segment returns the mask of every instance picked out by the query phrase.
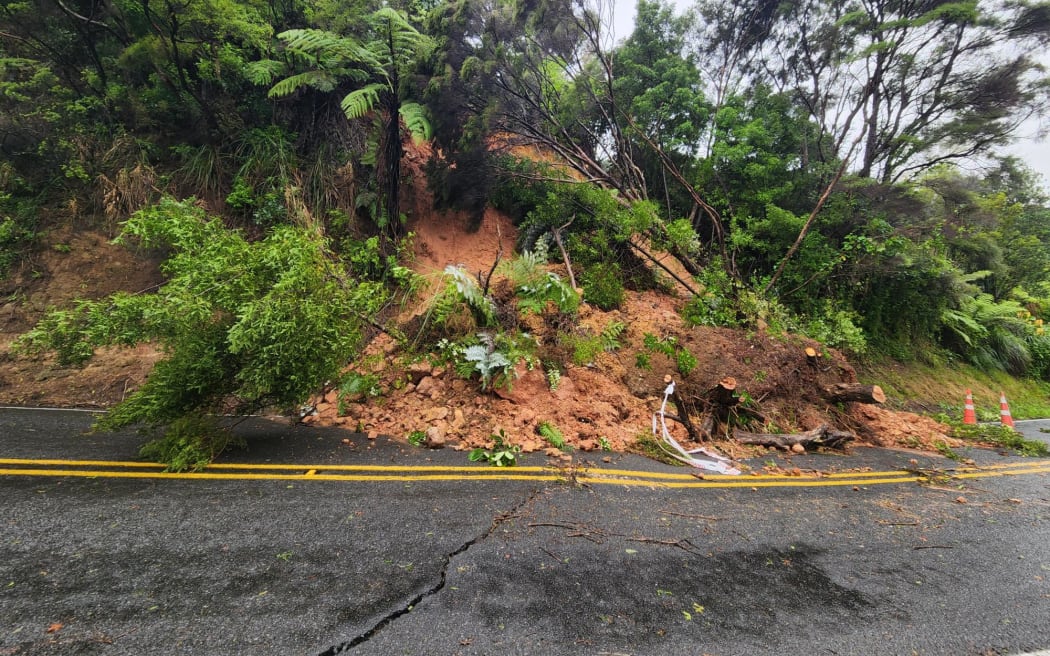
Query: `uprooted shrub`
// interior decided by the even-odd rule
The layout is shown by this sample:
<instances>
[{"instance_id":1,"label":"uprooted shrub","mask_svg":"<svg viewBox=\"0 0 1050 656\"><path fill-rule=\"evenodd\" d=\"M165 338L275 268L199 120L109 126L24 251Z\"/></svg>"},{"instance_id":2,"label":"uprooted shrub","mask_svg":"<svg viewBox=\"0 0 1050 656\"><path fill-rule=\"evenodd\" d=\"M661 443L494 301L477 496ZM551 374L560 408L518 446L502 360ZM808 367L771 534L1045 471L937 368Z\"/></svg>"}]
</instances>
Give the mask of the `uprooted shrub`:
<instances>
[{"instance_id":1,"label":"uprooted shrub","mask_svg":"<svg viewBox=\"0 0 1050 656\"><path fill-rule=\"evenodd\" d=\"M118 242L136 241L146 248L165 249L169 254L161 268L168 280L153 293L119 293L101 300L81 300L68 308L52 310L36 327L19 339L19 349L31 353L54 351L62 364L84 364L99 346L156 342L165 354L144 384L102 417L97 426L112 429L136 424L152 428L173 425L182 418L220 411L250 412L265 407L292 408L337 374L357 354L364 324L380 310L389 295L381 284L351 277L316 230L288 225L276 226L266 238L250 243L238 232L226 229L218 218L210 218L192 201L165 200L133 215L124 225ZM177 437L185 431L168 431Z\"/></svg>"}]
</instances>

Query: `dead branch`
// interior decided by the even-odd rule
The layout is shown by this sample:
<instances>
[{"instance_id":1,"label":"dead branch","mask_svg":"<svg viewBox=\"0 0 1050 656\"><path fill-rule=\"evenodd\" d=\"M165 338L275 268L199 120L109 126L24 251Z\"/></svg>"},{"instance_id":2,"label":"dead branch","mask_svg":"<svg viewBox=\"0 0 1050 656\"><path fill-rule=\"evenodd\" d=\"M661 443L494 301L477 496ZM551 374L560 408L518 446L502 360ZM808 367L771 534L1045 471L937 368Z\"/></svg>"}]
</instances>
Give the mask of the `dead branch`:
<instances>
[{"instance_id":1,"label":"dead branch","mask_svg":"<svg viewBox=\"0 0 1050 656\"><path fill-rule=\"evenodd\" d=\"M772 446L784 449L788 449L797 444L809 450L817 447L838 448L855 437L852 433L832 429L825 424L815 429L801 433L789 434L753 433L734 428L733 435L734 439L743 444L749 444L765 446Z\"/></svg>"}]
</instances>

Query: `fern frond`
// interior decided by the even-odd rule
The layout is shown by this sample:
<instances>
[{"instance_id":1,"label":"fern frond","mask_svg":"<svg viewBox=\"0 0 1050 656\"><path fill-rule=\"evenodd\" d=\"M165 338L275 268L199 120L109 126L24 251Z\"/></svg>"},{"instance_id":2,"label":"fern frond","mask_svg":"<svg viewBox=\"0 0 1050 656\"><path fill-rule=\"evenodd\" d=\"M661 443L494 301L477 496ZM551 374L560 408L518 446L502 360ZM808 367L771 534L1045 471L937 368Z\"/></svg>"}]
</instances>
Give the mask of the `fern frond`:
<instances>
[{"instance_id":1,"label":"fern frond","mask_svg":"<svg viewBox=\"0 0 1050 656\"><path fill-rule=\"evenodd\" d=\"M429 140L431 136L431 125L426 116L426 112L424 107L417 103L403 103L400 108L400 114L404 121L414 141L418 142Z\"/></svg>"},{"instance_id":2,"label":"fern frond","mask_svg":"<svg viewBox=\"0 0 1050 656\"><path fill-rule=\"evenodd\" d=\"M311 87L327 93L336 87L336 79L332 75L324 71L307 71L289 77L279 81L268 91L268 96L272 98L286 97L304 87Z\"/></svg>"},{"instance_id":3,"label":"fern frond","mask_svg":"<svg viewBox=\"0 0 1050 656\"><path fill-rule=\"evenodd\" d=\"M305 29L293 29L282 32L277 35L285 44L288 49L309 53L317 53L346 52L360 46L356 42L328 31L317 29L307 28Z\"/></svg>"},{"instance_id":4,"label":"fern frond","mask_svg":"<svg viewBox=\"0 0 1050 656\"><path fill-rule=\"evenodd\" d=\"M248 63L245 69L246 77L252 84L259 85L269 85L273 83L273 80L286 72L286 65L282 62L274 60L266 59Z\"/></svg>"},{"instance_id":5,"label":"fern frond","mask_svg":"<svg viewBox=\"0 0 1050 656\"><path fill-rule=\"evenodd\" d=\"M345 96L340 105L345 115L350 119L354 119L359 118L367 114L375 108L379 103L379 92L388 88L384 84L373 83L351 92Z\"/></svg>"}]
</instances>

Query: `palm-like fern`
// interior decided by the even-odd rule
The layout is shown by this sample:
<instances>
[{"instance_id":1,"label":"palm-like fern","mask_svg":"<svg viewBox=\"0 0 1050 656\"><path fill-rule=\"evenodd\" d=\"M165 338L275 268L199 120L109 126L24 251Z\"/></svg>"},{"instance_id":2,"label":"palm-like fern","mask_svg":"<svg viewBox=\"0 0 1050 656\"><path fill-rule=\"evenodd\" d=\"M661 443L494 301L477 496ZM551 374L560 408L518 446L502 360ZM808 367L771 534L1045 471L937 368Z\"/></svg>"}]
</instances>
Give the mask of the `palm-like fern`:
<instances>
[{"instance_id":1,"label":"palm-like fern","mask_svg":"<svg viewBox=\"0 0 1050 656\"><path fill-rule=\"evenodd\" d=\"M385 6L370 15L370 39L366 42L316 29L298 29L286 31L278 35L285 45L287 64L270 60L259 61L250 69L253 80L261 84L273 84L268 95L274 98L287 97L307 86L327 93L348 79L357 86L341 100L340 106L347 118L354 120L378 111L380 120L379 139L370 140L375 152L365 154L365 161L374 161L386 201L385 216L376 218L394 228L399 217L398 190L402 154L400 124L402 119L414 138L429 139L430 125L420 104L401 101L403 74L432 44L430 39L415 29L401 12ZM294 74L286 75L291 69L306 68Z\"/></svg>"}]
</instances>

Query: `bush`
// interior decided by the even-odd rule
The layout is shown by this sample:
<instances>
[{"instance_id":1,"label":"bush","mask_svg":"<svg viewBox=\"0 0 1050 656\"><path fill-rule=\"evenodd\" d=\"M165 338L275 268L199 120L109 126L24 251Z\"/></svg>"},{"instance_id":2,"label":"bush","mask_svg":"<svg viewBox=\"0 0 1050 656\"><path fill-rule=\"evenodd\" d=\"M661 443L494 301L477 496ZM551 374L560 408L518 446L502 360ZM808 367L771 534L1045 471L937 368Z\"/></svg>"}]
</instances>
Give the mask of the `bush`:
<instances>
[{"instance_id":1,"label":"bush","mask_svg":"<svg viewBox=\"0 0 1050 656\"><path fill-rule=\"evenodd\" d=\"M592 264L583 274L582 281L584 292L584 300L605 311L617 309L621 306L624 300L624 284L620 267L614 262Z\"/></svg>"},{"instance_id":2,"label":"bush","mask_svg":"<svg viewBox=\"0 0 1050 656\"><path fill-rule=\"evenodd\" d=\"M244 413L270 406L293 408L328 380L336 379L344 366L357 354L364 318L374 316L389 297L381 284L352 278L328 250L326 242L311 230L279 225L265 240L249 243L238 233L225 229L219 219L207 217L192 201L165 200L132 216L119 237L120 241L139 240L145 247L168 248L171 254L161 267L169 280L154 294L118 294L99 301L80 301L71 309L55 310L19 340L19 348L29 351L55 351L64 362L84 362L98 346L157 342L166 353L144 385L105 414L98 426L113 428L135 424L173 425L182 418L227 409L231 400Z\"/></svg>"}]
</instances>

